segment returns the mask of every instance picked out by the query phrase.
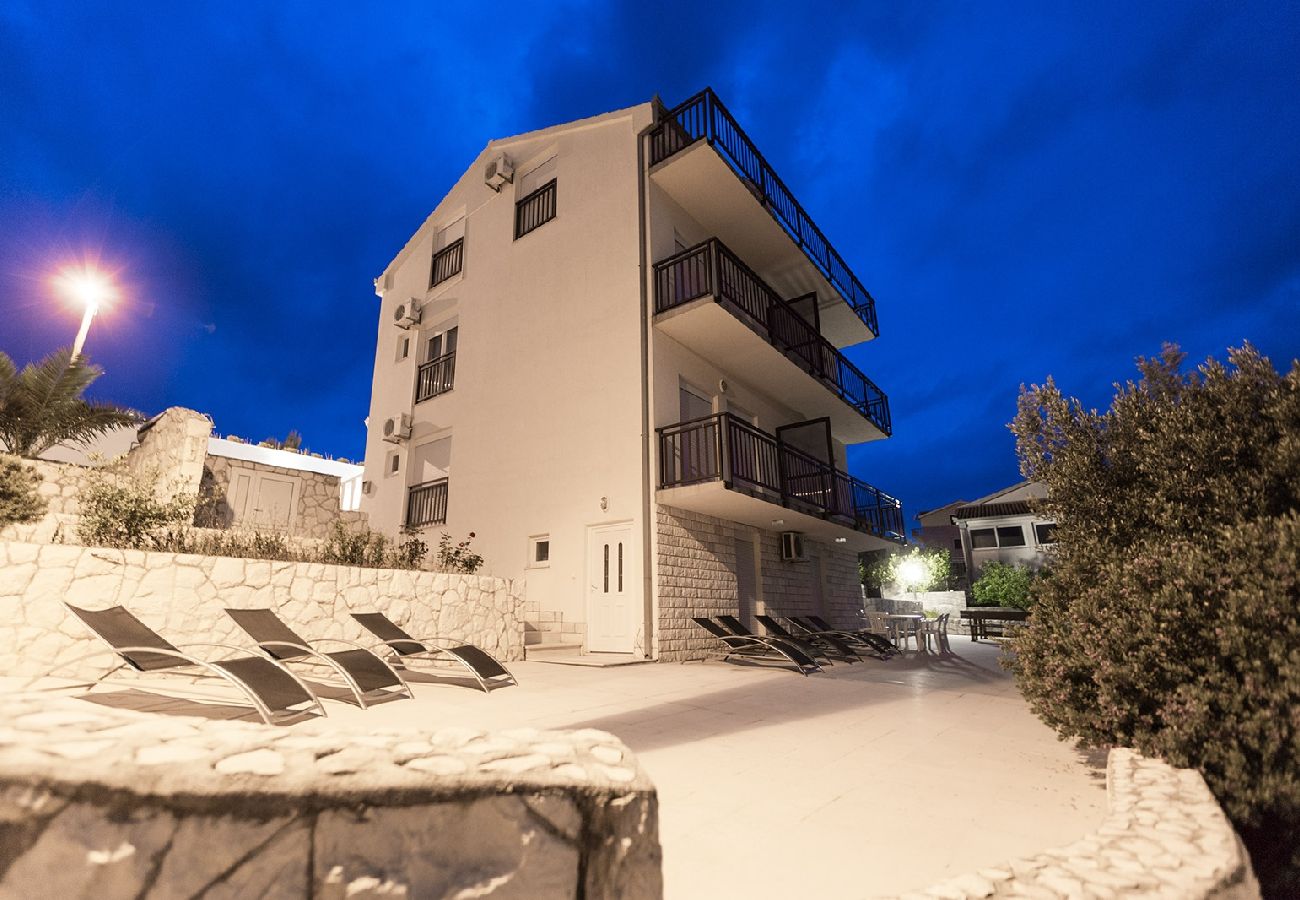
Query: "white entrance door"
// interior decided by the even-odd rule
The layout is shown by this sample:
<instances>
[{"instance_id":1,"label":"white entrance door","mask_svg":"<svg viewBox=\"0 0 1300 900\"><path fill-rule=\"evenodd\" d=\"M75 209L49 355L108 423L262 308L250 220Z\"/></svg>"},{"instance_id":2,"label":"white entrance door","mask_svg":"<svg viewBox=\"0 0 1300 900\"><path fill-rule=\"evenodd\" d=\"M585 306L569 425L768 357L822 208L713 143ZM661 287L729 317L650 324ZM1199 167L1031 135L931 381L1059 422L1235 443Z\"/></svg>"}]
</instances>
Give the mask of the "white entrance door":
<instances>
[{"instance_id":1,"label":"white entrance door","mask_svg":"<svg viewBox=\"0 0 1300 900\"><path fill-rule=\"evenodd\" d=\"M635 586L631 522L615 525L590 527L588 533L587 566L588 652L632 653L640 612L635 600L639 593Z\"/></svg>"}]
</instances>

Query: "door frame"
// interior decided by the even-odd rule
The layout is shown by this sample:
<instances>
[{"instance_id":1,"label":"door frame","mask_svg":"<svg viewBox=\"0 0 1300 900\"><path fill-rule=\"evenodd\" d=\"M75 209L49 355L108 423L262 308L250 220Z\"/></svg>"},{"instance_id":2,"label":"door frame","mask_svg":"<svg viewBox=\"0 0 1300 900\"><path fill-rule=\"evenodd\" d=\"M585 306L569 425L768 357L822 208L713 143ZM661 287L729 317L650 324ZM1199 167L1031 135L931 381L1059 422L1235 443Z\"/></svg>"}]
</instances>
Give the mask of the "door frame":
<instances>
[{"instance_id":1,"label":"door frame","mask_svg":"<svg viewBox=\"0 0 1300 900\"><path fill-rule=\"evenodd\" d=\"M583 578L584 604L586 615L586 652L635 653L637 634L644 626L644 599L641 595L640 572L640 553L634 552L635 520L628 519L617 521L586 525ZM597 535L610 531L625 531L627 535L627 548L624 555L625 567L623 574L624 595L628 605L627 621L628 631L626 647L618 649L593 647L596 603L599 595L592 587L591 579L596 570L593 552Z\"/></svg>"}]
</instances>

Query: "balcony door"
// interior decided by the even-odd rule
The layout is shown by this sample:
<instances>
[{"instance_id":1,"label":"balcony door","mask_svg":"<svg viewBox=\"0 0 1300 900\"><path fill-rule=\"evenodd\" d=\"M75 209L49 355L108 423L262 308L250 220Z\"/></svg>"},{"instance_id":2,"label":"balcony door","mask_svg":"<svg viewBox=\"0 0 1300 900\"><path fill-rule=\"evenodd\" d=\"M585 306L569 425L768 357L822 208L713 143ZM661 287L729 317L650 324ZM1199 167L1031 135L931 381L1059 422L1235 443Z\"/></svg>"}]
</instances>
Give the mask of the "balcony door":
<instances>
[{"instance_id":1,"label":"balcony door","mask_svg":"<svg viewBox=\"0 0 1300 900\"><path fill-rule=\"evenodd\" d=\"M679 457L676 461L680 475L679 483L688 483L716 476L719 472L717 456L717 442L716 425L712 423L682 434L678 449ZM682 384L679 391L679 422L686 422L705 418L713 414L712 400L693 387Z\"/></svg>"},{"instance_id":2,"label":"balcony door","mask_svg":"<svg viewBox=\"0 0 1300 900\"><path fill-rule=\"evenodd\" d=\"M588 529L587 570L588 627L587 648L589 652L633 653L641 612L635 601L639 593L635 588L632 522L613 525L595 526Z\"/></svg>"}]
</instances>

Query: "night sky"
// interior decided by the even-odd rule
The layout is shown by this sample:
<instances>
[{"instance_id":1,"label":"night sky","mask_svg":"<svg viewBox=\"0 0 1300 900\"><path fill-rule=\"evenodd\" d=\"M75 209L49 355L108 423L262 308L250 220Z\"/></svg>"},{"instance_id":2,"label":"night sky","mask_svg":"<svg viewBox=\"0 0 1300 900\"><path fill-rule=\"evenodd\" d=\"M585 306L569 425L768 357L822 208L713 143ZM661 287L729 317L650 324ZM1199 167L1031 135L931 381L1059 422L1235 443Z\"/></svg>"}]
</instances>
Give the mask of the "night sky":
<instances>
[{"instance_id":1,"label":"night sky","mask_svg":"<svg viewBox=\"0 0 1300 900\"><path fill-rule=\"evenodd\" d=\"M363 450L378 302L371 283L488 140L646 101L657 92L671 106L711 84L877 300L882 337L847 353L890 397L896 436L851 450L853 473L901 497L909 513L989 492L1019 479L1009 431L1019 385L1051 376L1090 405L1106 405L1114 381L1133 377L1133 360L1175 340L1197 361L1249 339L1284 368L1300 349L1300 5L1079 2L1074 12L1046 11L1047 4L640 4L371 4L364 12L329 3L102 3L7 0L0 7L0 348L23 364L73 340L79 317L56 300L49 278L60 266L90 257L120 273L124 298L94 322L86 352L107 370L91 393L150 413L178 404L211 414L219 432L258 440L298 428L310 449L357 459Z\"/></svg>"}]
</instances>

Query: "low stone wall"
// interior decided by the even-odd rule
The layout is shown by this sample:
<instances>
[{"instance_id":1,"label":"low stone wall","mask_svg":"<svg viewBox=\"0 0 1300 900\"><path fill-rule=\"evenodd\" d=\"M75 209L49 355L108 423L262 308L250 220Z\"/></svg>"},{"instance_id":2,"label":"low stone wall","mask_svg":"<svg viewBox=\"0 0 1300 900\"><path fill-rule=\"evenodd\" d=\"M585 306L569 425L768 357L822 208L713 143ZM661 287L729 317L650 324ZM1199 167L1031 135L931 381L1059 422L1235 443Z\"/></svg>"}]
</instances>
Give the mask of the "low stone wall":
<instances>
[{"instance_id":1,"label":"low stone wall","mask_svg":"<svg viewBox=\"0 0 1300 900\"><path fill-rule=\"evenodd\" d=\"M1178 769L1126 749L1115 749L1109 754L1107 772L1109 810L1106 820L1097 831L1073 844L948 880L905 898L963 900L996 897L1033 897L1048 900L1089 897L1176 897L1182 900L1253 900L1261 895L1245 849L1199 773L1189 769Z\"/></svg>"},{"instance_id":2,"label":"low stone wall","mask_svg":"<svg viewBox=\"0 0 1300 900\"><path fill-rule=\"evenodd\" d=\"M217 897L418 898L625 898L651 900L663 896L655 790L625 746L603 731L486 733L465 729L419 732L327 732L318 724L288 728L141 713L47 694L0 696L0 896L127 898Z\"/></svg>"},{"instance_id":3,"label":"low stone wall","mask_svg":"<svg viewBox=\"0 0 1300 900\"><path fill-rule=\"evenodd\" d=\"M442 636L474 643L506 661L524 658L521 583L492 577L270 561L60 545L0 542L0 639L0 674L36 674L105 645L63 606L65 602L94 609L121 604L174 643L219 642L247 646L248 638L223 611L224 607L273 607L304 638L339 638L373 644L348 613L381 610L416 636Z\"/></svg>"},{"instance_id":4,"label":"low stone wall","mask_svg":"<svg viewBox=\"0 0 1300 900\"><path fill-rule=\"evenodd\" d=\"M37 489L38 495L46 501L46 508L41 518L35 522L11 524L0 529L0 540L17 540L43 543L58 540L75 540L76 526L79 519L79 498L93 474L93 469L75 464L34 459L21 459L23 465L37 472L41 479Z\"/></svg>"}]
</instances>

